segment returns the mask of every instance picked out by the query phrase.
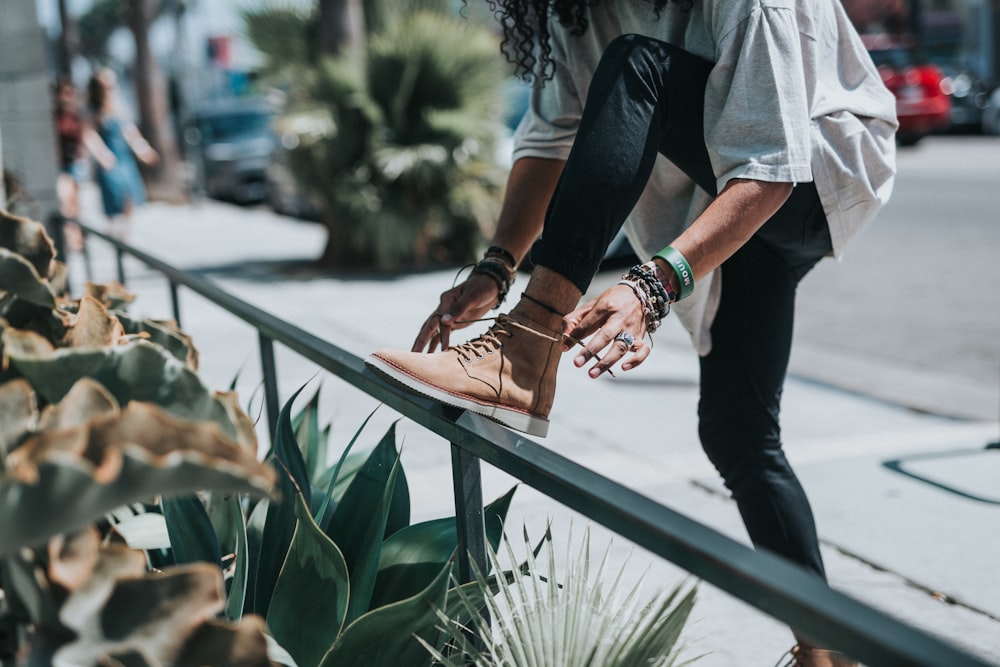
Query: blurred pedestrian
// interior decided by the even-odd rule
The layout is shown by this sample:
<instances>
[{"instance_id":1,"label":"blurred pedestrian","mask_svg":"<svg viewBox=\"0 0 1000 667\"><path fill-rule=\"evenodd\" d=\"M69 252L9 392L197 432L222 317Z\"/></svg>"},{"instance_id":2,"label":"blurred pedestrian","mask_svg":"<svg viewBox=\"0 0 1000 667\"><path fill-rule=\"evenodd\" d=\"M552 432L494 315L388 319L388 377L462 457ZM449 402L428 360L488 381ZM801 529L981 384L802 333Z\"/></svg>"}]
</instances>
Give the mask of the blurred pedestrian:
<instances>
[{"instance_id":1,"label":"blurred pedestrian","mask_svg":"<svg viewBox=\"0 0 1000 667\"><path fill-rule=\"evenodd\" d=\"M146 203L146 189L134 157L146 165L157 164L159 155L142 136L136 126L122 114L116 74L108 68L102 68L91 77L88 86L88 103L91 113L90 123L84 131L84 142L95 162L95 177L100 190L103 208L109 223L109 233L121 239L127 238L134 209Z\"/></svg>"},{"instance_id":2,"label":"blurred pedestrian","mask_svg":"<svg viewBox=\"0 0 1000 667\"><path fill-rule=\"evenodd\" d=\"M59 169L56 186L59 209L59 225L56 231L57 247L63 262L66 258L66 251L77 251L82 249L82 235L77 223L80 217L80 189L89 177L83 140L85 122L82 114L78 91L69 77L60 77L55 86L54 103L54 119L57 142Z\"/></svg>"},{"instance_id":3,"label":"blurred pedestrian","mask_svg":"<svg viewBox=\"0 0 1000 667\"><path fill-rule=\"evenodd\" d=\"M536 78L531 105L515 136L515 156L496 233L485 255L465 282L445 292L409 351L379 351L367 359L372 368L409 389L538 436L546 435L561 352L585 340L573 363L596 379L620 362L626 372L640 365L652 351L647 340L672 308L678 313L702 359L699 434L705 451L731 491L755 547L775 552L825 578L813 515L807 497L783 452L779 422L780 402L791 345L797 284L823 256L841 254L845 243L869 222L891 193L895 169L895 105L839 0L488 0L503 25L507 56ZM578 308L608 246L627 218L626 232L639 256L652 259L629 270L618 283ZM451 329L466 325L502 303L528 248L535 268L520 301L482 336L448 348ZM843 654L822 648L797 632L789 664L810 667L857 665ZM609 419L629 419L631 406L608 406ZM662 406L663 432L669 432L669 405Z\"/></svg>"}]
</instances>

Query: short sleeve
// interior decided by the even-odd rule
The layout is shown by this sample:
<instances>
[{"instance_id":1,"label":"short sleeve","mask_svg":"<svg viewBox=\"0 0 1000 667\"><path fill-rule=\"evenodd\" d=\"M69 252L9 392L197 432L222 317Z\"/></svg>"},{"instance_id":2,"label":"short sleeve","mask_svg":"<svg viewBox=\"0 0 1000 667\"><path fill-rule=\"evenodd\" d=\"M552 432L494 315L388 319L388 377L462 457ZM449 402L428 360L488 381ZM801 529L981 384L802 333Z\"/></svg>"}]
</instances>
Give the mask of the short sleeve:
<instances>
[{"instance_id":1,"label":"short sleeve","mask_svg":"<svg viewBox=\"0 0 1000 667\"><path fill-rule=\"evenodd\" d=\"M584 99L574 77L575 68L571 67L565 57L565 48L561 41L553 40L553 59L555 66L552 79L544 81L536 77L532 88L529 106L515 131L513 157L515 161L523 157L536 157L558 159L566 159L572 147L583 111Z\"/></svg>"},{"instance_id":2,"label":"short sleeve","mask_svg":"<svg viewBox=\"0 0 1000 667\"><path fill-rule=\"evenodd\" d=\"M748 15L717 38L717 62L707 82L705 104L705 136L720 192L730 179L739 178L776 182L807 182L813 179L810 165L811 125L799 34L794 8L761 4L753 8Z\"/></svg>"}]
</instances>

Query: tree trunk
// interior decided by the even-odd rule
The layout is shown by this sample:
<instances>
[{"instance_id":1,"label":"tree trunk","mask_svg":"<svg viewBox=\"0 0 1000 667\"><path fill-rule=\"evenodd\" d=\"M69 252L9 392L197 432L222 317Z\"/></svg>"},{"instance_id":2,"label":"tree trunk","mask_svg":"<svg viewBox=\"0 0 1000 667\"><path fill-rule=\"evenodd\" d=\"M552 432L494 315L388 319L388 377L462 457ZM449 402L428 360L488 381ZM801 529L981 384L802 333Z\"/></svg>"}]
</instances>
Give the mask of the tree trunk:
<instances>
[{"instance_id":1,"label":"tree trunk","mask_svg":"<svg viewBox=\"0 0 1000 667\"><path fill-rule=\"evenodd\" d=\"M58 7L60 22L60 33L58 43L58 54L60 74L68 76L72 75L72 63L79 50L79 40L75 20L70 16L66 0L58 0Z\"/></svg>"},{"instance_id":2,"label":"tree trunk","mask_svg":"<svg viewBox=\"0 0 1000 667\"><path fill-rule=\"evenodd\" d=\"M145 170L151 198L169 201L182 201L185 197L185 191L177 147L171 124L164 77L151 52L148 33L155 11L155 0L128 0L128 16L129 28L133 34L136 48L134 75L139 116L139 129L161 158L155 167Z\"/></svg>"},{"instance_id":3,"label":"tree trunk","mask_svg":"<svg viewBox=\"0 0 1000 667\"><path fill-rule=\"evenodd\" d=\"M361 0L319 0L319 25L317 44L319 51L324 54L335 55L361 54L364 48L365 34L364 14Z\"/></svg>"}]
</instances>

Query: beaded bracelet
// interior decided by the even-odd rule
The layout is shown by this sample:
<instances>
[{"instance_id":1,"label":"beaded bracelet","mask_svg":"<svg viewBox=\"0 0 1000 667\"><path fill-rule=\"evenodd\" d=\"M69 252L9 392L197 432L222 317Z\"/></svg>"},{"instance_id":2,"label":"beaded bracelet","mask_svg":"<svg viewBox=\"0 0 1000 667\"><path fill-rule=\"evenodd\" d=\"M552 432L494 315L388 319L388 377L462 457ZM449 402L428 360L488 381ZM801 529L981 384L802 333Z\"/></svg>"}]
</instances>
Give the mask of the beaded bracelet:
<instances>
[{"instance_id":1,"label":"beaded bracelet","mask_svg":"<svg viewBox=\"0 0 1000 667\"><path fill-rule=\"evenodd\" d=\"M627 274L623 275L619 284L625 284L629 286L643 305L644 315L647 321L647 332L654 333L659 327L663 319L669 314L671 300L667 292L651 268L647 265L636 265L630 269Z\"/></svg>"}]
</instances>

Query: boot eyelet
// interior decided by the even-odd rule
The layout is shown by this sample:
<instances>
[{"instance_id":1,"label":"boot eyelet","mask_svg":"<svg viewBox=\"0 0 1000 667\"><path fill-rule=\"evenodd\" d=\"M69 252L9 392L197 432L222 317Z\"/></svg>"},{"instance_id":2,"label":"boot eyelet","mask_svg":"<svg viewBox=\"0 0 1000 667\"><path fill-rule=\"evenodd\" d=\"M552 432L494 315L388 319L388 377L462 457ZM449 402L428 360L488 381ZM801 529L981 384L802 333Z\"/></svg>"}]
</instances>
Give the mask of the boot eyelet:
<instances>
[{"instance_id":1,"label":"boot eyelet","mask_svg":"<svg viewBox=\"0 0 1000 667\"><path fill-rule=\"evenodd\" d=\"M471 363L472 361L473 360L469 357L464 355L462 355L463 358L466 363Z\"/></svg>"},{"instance_id":2,"label":"boot eyelet","mask_svg":"<svg viewBox=\"0 0 1000 667\"><path fill-rule=\"evenodd\" d=\"M478 354L475 355L477 359L484 359L484 355L476 353Z\"/></svg>"},{"instance_id":3,"label":"boot eyelet","mask_svg":"<svg viewBox=\"0 0 1000 667\"><path fill-rule=\"evenodd\" d=\"M494 350L492 349L488 349L486 352L487 355L492 355L494 354Z\"/></svg>"}]
</instances>

